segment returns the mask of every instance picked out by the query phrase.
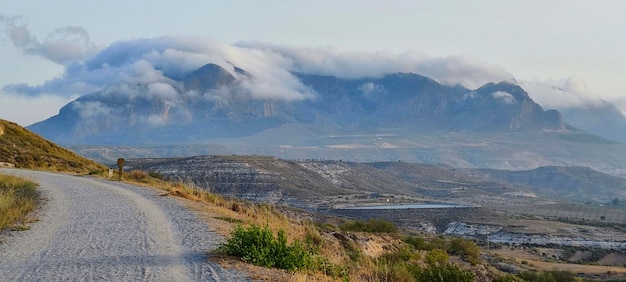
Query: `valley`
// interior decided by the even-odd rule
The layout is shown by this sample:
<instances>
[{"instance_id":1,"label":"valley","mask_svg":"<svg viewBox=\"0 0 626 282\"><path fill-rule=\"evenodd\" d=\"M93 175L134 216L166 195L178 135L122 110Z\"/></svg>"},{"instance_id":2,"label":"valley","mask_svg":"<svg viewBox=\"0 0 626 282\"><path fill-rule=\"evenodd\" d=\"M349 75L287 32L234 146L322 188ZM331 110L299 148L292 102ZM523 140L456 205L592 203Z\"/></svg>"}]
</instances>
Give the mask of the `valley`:
<instances>
[{"instance_id":1,"label":"valley","mask_svg":"<svg viewBox=\"0 0 626 282\"><path fill-rule=\"evenodd\" d=\"M164 159L131 159L127 161L127 170L139 169L156 173L171 181L189 183L196 187L220 194L254 201L302 208L309 211L365 220L383 218L409 230L439 234L459 235L485 242L489 233L491 242L513 246L550 246L603 249L621 252L626 249L626 208L613 200L622 198L626 183L624 179L586 169L575 167L547 167L529 171L500 171L480 169L459 169L443 165L413 164L399 161L389 162L359 163L340 161L292 161L263 156L199 156L188 158ZM464 205L450 208L383 208L390 205L405 205L417 203L439 203ZM516 177L528 180L525 184L510 180ZM541 186L532 179L542 179ZM597 196L597 191L602 191L602 197ZM587 182L592 177L592 183Z\"/></svg>"}]
</instances>

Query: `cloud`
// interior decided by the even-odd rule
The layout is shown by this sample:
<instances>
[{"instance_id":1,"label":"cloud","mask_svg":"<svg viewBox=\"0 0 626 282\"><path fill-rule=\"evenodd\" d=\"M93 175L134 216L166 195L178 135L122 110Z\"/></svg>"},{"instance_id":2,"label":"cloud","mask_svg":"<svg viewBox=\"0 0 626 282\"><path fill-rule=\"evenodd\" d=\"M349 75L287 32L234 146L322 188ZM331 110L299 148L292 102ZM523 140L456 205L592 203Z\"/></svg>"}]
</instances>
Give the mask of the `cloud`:
<instances>
[{"instance_id":1,"label":"cloud","mask_svg":"<svg viewBox=\"0 0 626 282\"><path fill-rule=\"evenodd\" d=\"M285 67L288 63L281 57L275 54L253 49L238 47L207 39L187 37L157 37L159 38L139 39L116 42L83 61L73 61L66 64L63 75L36 86L21 84L8 85L3 88L4 92L17 93L32 96L53 94L63 96L82 95L105 89L113 85L124 84L137 84L166 83L177 89L174 79L183 77L192 71L208 63L217 64L236 77L245 78L236 90L258 99L272 99L299 100L314 97L315 93L303 84ZM253 79L249 79L234 70L234 65L252 74Z\"/></svg>"},{"instance_id":2,"label":"cloud","mask_svg":"<svg viewBox=\"0 0 626 282\"><path fill-rule=\"evenodd\" d=\"M255 42L242 42L232 45L205 38L167 36L119 41L102 48L91 41L87 32L79 27L67 27L56 29L41 41L33 36L25 24L19 24L21 18L0 16L0 24L5 25L5 33L14 45L27 54L41 56L63 65L64 73L39 85L15 84L4 86L1 92L32 97L56 95L64 99L99 92L102 98L119 104L141 98L158 98L169 107L182 103L181 95L200 97L224 104L229 103L229 97L245 95L254 99L285 100L315 99L316 93L301 82L292 72L300 72L349 78L377 77L398 72L412 72L427 76L447 85L460 85L473 89L477 88L488 82L513 81L512 75L501 68L468 56L433 57L417 52L394 53L385 51L374 52L348 51L333 47L294 47ZM207 63L219 65L240 81L236 87L205 93L187 92L178 80ZM104 105L78 105L91 114L107 114ZM379 86L364 84L361 89L366 97L385 90ZM166 115L152 117L153 123L166 119ZM236 66L250 73L250 77L235 71Z\"/></svg>"},{"instance_id":3,"label":"cloud","mask_svg":"<svg viewBox=\"0 0 626 282\"><path fill-rule=\"evenodd\" d=\"M80 114L81 118L87 118L111 114L111 108L107 105L106 105L99 101L87 101L83 102L81 101L77 101L72 104L74 109L78 110L79 114Z\"/></svg>"},{"instance_id":4,"label":"cloud","mask_svg":"<svg viewBox=\"0 0 626 282\"><path fill-rule=\"evenodd\" d=\"M598 94L588 89L586 82L582 78L571 77L559 80L525 81L520 81L519 84L528 92L532 99L545 108L562 109L576 107L596 107L601 105L603 101Z\"/></svg>"},{"instance_id":5,"label":"cloud","mask_svg":"<svg viewBox=\"0 0 626 282\"><path fill-rule=\"evenodd\" d=\"M65 64L72 61L85 59L97 51L96 45L92 42L86 30L81 27L69 26L56 29L52 32L42 41L31 35L27 25L18 23L22 17L16 16L11 17L0 14L0 24L5 25L4 33L13 44L16 47L27 54L34 55L38 55L59 64Z\"/></svg>"},{"instance_id":6,"label":"cloud","mask_svg":"<svg viewBox=\"0 0 626 282\"><path fill-rule=\"evenodd\" d=\"M459 84L471 89L475 89L489 82L513 81L513 76L502 68L487 63L475 58L461 55L444 57L434 57L421 53L411 51L400 53L393 53L386 51L371 52L359 51L347 51L333 46L321 47L297 47L276 45L259 42L240 42L234 45L268 52L275 53L290 71L309 73L323 75L331 75L343 78L379 77L389 74L399 72L412 72L433 78L441 83L451 85Z\"/></svg>"},{"instance_id":7,"label":"cloud","mask_svg":"<svg viewBox=\"0 0 626 282\"><path fill-rule=\"evenodd\" d=\"M496 91L491 94L493 98L502 100L505 104L513 104L517 103L517 101L513 95L507 92L501 91Z\"/></svg>"}]
</instances>

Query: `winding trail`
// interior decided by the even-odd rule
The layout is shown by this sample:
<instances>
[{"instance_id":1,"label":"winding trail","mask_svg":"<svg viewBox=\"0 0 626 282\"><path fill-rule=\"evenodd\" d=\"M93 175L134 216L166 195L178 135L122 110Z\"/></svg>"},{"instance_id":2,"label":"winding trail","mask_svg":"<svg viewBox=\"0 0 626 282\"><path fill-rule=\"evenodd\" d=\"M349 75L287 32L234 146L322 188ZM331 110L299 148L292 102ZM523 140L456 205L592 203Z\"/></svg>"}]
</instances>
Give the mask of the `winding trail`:
<instances>
[{"instance_id":1,"label":"winding trail","mask_svg":"<svg viewBox=\"0 0 626 282\"><path fill-rule=\"evenodd\" d=\"M206 252L217 247L224 238L209 230L207 224L172 198L159 196L154 190L113 181L51 173L9 169L0 169L1 173L21 176L37 182L46 202L38 214L39 221L31 225L31 230L20 232L5 232L0 243L0 281L214 281L237 281L248 280L235 270L226 270L209 261Z\"/></svg>"}]
</instances>

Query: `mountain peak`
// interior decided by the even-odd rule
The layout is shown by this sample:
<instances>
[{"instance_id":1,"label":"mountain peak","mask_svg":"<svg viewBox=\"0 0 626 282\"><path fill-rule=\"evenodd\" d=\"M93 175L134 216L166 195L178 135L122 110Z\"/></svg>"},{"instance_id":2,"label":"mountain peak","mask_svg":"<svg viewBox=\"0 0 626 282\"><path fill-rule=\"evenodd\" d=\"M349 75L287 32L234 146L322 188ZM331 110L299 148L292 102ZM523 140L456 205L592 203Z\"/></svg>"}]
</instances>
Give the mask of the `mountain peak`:
<instances>
[{"instance_id":1,"label":"mountain peak","mask_svg":"<svg viewBox=\"0 0 626 282\"><path fill-rule=\"evenodd\" d=\"M208 90L220 88L231 84L237 79L226 70L220 66L215 64L209 63L193 71L183 78L183 82L185 86L188 90ZM237 72L237 69L243 72L246 72L241 69L237 68L235 69Z\"/></svg>"}]
</instances>

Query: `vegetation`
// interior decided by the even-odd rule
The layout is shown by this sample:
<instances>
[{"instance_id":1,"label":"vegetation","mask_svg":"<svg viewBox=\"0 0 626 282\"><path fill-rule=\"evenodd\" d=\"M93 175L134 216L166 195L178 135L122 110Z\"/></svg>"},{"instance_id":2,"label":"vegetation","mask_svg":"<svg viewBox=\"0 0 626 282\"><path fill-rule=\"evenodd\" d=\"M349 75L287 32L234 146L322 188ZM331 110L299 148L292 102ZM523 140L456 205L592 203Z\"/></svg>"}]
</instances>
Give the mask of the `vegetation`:
<instances>
[{"instance_id":1,"label":"vegetation","mask_svg":"<svg viewBox=\"0 0 626 282\"><path fill-rule=\"evenodd\" d=\"M488 275L477 270L486 268L471 267L485 263L480 258L480 249L473 241L462 238L452 238L441 235L405 235L391 222L384 220L350 221L338 225L331 222L310 222L291 215L287 218L278 207L220 196L195 187L191 184L166 182L149 175L142 180L127 176L125 179L167 190L170 194L209 204L208 209L215 213L214 219L234 227L225 235L229 238L221 249L222 253L237 257L244 261L258 266L284 269L290 272L271 272L279 275L266 280L286 281L291 280L335 281L339 279L346 281L495 281L503 282L518 281L574 281L575 276L572 272L554 271L539 272L523 271L515 275L490 270ZM376 256L366 252L364 242L378 240L388 244L380 247L383 251ZM522 268L532 266L527 263Z\"/></svg>"},{"instance_id":2,"label":"vegetation","mask_svg":"<svg viewBox=\"0 0 626 282\"><path fill-rule=\"evenodd\" d=\"M37 184L17 177L6 175L0 175L0 230L12 227L18 229L24 229L24 225L18 223L23 223L27 214L35 209L39 196L39 195L36 189Z\"/></svg>"},{"instance_id":3,"label":"vegetation","mask_svg":"<svg viewBox=\"0 0 626 282\"><path fill-rule=\"evenodd\" d=\"M279 230L275 238L273 233L267 226L263 229L253 224L252 226L245 228L238 226L233 233L232 236L222 248L223 253L241 258L246 262L265 267L275 267L290 270L296 270L308 267L311 263L313 253L303 245L303 243L296 241L290 245L287 244L287 239L283 230Z\"/></svg>"},{"instance_id":4,"label":"vegetation","mask_svg":"<svg viewBox=\"0 0 626 282\"><path fill-rule=\"evenodd\" d=\"M62 148L47 140L14 123L3 120L0 120L0 126L2 134L0 134L0 162L4 162L12 164L18 168L38 169L54 171L63 171L81 173L85 173L99 171L104 171L106 167L78 155L66 149Z\"/></svg>"},{"instance_id":5,"label":"vegetation","mask_svg":"<svg viewBox=\"0 0 626 282\"><path fill-rule=\"evenodd\" d=\"M393 233L397 232L397 227L391 222L387 220L381 219L371 219L367 221L358 220L345 223L339 226L340 230L345 231L362 232L385 233Z\"/></svg>"},{"instance_id":6,"label":"vegetation","mask_svg":"<svg viewBox=\"0 0 626 282\"><path fill-rule=\"evenodd\" d=\"M130 173L130 177L134 180L139 182L143 182L146 181L149 175L149 174L141 170L132 170Z\"/></svg>"},{"instance_id":7,"label":"vegetation","mask_svg":"<svg viewBox=\"0 0 626 282\"><path fill-rule=\"evenodd\" d=\"M450 254L461 256L465 260L469 262L473 265L479 264L480 259L479 257L480 253L480 248L475 243L470 240L462 238L453 238L449 243L447 250L451 253Z\"/></svg>"}]
</instances>

